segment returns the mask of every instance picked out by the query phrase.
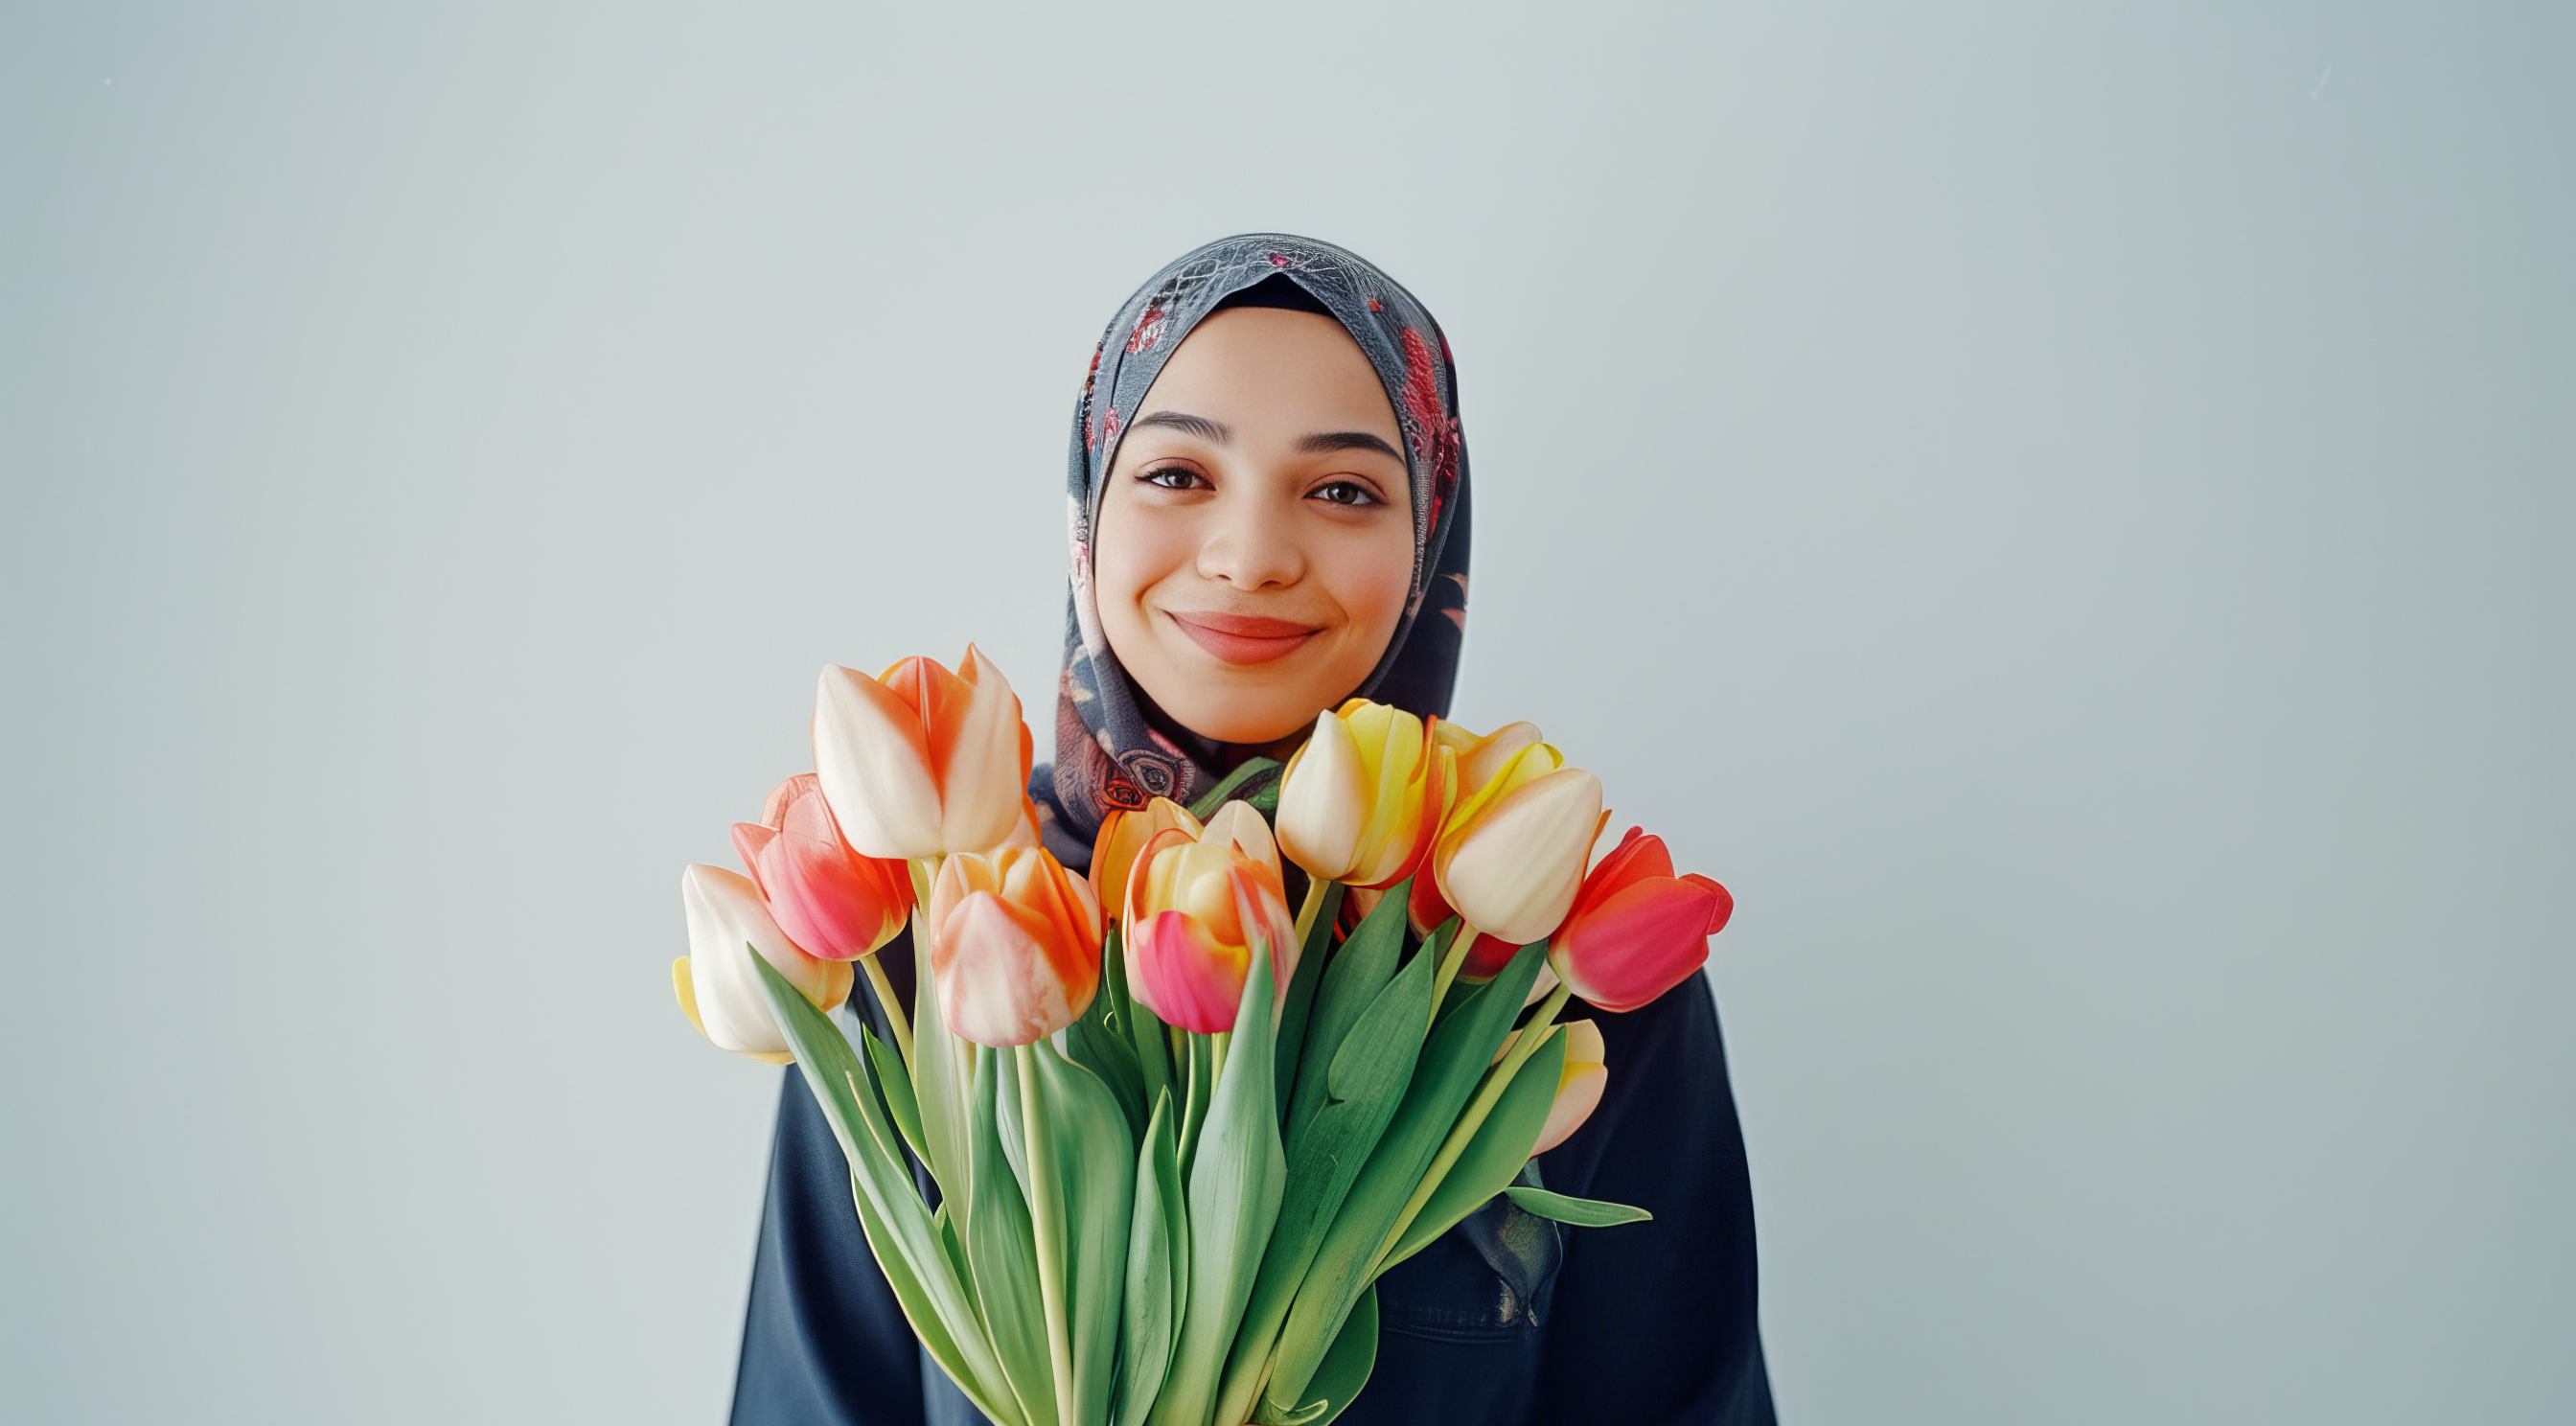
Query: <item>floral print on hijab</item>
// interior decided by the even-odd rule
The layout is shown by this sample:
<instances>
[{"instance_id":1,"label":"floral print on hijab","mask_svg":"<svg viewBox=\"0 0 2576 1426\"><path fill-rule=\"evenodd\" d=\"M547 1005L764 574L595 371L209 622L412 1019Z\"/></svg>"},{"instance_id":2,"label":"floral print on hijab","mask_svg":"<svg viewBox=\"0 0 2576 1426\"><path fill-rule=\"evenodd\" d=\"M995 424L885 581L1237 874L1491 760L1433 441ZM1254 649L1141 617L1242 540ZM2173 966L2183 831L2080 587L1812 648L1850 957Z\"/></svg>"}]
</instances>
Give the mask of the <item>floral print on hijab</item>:
<instances>
[{"instance_id":1,"label":"floral print on hijab","mask_svg":"<svg viewBox=\"0 0 2576 1426\"><path fill-rule=\"evenodd\" d=\"M1413 569L1406 608L1381 662L1354 693L1428 716L1447 713L1463 634L1469 545L1467 461L1458 416L1454 365L1438 325L1413 296L1368 262L1330 244L1281 234L1247 234L1211 242L1171 263L1128 298L1095 347L1074 416L1067 482L1071 569L1063 667L1060 675L1055 763L1035 769L1030 792L1046 815L1048 844L1075 865L1087 864L1090 840L1109 810L1142 808L1155 795L1187 803L1219 781L1243 751L1149 721L1139 692L1118 662L1103 632L1091 577L1092 534L1121 435L1175 346L1228 298L1281 275L1317 302L1352 336L1378 374L1405 434L1414 529Z\"/></svg>"}]
</instances>

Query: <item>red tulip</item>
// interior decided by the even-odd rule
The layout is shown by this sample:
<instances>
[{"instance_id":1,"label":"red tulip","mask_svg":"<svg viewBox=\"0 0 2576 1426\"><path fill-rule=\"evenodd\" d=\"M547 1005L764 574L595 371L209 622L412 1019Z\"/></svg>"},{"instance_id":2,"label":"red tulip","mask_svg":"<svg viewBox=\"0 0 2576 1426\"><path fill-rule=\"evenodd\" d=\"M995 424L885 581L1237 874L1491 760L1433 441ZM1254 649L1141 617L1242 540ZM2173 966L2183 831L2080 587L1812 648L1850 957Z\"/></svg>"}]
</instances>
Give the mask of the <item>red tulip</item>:
<instances>
[{"instance_id":1,"label":"red tulip","mask_svg":"<svg viewBox=\"0 0 2576 1426\"><path fill-rule=\"evenodd\" d=\"M770 795L761 823L735 823L734 842L780 929L805 953L826 960L852 960L878 950L902 928L915 901L909 867L902 861L865 857L843 840L813 773L788 778Z\"/></svg>"},{"instance_id":2,"label":"red tulip","mask_svg":"<svg viewBox=\"0 0 2576 1426\"><path fill-rule=\"evenodd\" d=\"M1549 942L1550 964L1572 993L1603 1010L1616 1013L1638 1009L1697 972L1706 963L1709 939L1724 927L1733 910L1733 898L1720 883L1699 874L1676 876L1662 839L1633 826L1618 846L1587 875L1566 918Z\"/></svg>"}]
</instances>

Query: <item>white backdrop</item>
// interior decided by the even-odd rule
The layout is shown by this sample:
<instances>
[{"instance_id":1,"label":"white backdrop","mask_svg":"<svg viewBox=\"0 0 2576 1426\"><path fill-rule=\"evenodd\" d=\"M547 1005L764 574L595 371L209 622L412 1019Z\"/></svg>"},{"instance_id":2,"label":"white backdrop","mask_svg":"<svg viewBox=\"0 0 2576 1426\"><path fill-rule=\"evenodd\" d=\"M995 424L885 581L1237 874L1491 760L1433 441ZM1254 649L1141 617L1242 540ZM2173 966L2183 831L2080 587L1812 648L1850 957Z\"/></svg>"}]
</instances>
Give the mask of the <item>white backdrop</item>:
<instances>
[{"instance_id":1,"label":"white backdrop","mask_svg":"<svg viewBox=\"0 0 2576 1426\"><path fill-rule=\"evenodd\" d=\"M1792 1422L2560 1422L2576 1415L2570 949L2576 208L2568 182L2576 27L2564 7L2426 4L1875 7L953 7L299 7L24 5L0 15L0 855L12 1031L0 1040L0 1416L31 1422L714 1421L727 1400L777 1079L701 1044L670 1004L681 864L730 860L725 828L798 768L815 670L983 643L1047 718L1061 607L1061 469L1070 402L1097 329L1132 285L1194 242L1251 227L1314 233L1379 260L1440 314L1456 345L1479 503L1463 720L1535 719L1742 905L1713 966L1751 1150L1772 1378Z\"/></svg>"}]
</instances>

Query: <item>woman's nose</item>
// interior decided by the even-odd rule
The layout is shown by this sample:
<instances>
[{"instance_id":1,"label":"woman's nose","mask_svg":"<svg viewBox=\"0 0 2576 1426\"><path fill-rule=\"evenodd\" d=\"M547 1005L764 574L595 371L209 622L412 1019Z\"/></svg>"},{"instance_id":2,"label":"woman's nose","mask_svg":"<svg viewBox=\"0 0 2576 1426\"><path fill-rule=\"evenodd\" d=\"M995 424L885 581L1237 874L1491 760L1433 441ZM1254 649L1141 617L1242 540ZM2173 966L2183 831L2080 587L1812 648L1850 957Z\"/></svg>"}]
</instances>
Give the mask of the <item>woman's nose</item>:
<instances>
[{"instance_id":1,"label":"woman's nose","mask_svg":"<svg viewBox=\"0 0 2576 1426\"><path fill-rule=\"evenodd\" d=\"M1249 590L1293 584L1303 575L1303 552L1273 513L1251 500L1236 500L1212 522L1198 552L1196 567L1201 577L1228 582L1240 589Z\"/></svg>"}]
</instances>

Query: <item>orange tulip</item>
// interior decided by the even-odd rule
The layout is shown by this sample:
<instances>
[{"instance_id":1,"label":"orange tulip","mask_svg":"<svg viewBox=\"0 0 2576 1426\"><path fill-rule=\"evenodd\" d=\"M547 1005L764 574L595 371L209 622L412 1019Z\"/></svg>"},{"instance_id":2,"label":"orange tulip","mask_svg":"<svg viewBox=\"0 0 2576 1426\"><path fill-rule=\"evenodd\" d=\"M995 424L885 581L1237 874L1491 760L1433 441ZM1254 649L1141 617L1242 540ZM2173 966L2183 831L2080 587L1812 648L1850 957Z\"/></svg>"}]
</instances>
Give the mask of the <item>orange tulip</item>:
<instances>
[{"instance_id":1,"label":"orange tulip","mask_svg":"<svg viewBox=\"0 0 2576 1426\"><path fill-rule=\"evenodd\" d=\"M1669 854L1660 838L1633 827L1586 879L1564 924L1550 941L1550 964L1573 994L1603 1010L1617 1013L1638 1009L1696 973L1707 962L1708 942L1730 919L1734 900L1721 884L1701 874L1674 875Z\"/></svg>"},{"instance_id":2,"label":"orange tulip","mask_svg":"<svg viewBox=\"0 0 2576 1426\"><path fill-rule=\"evenodd\" d=\"M1016 697L997 668L970 643L956 673L923 656L901 660L875 679L843 667L826 668L821 679L812 731L819 785L848 844L866 856L902 860L936 857L951 852L992 850L1011 838L1025 803L1033 746Z\"/></svg>"},{"instance_id":3,"label":"orange tulip","mask_svg":"<svg viewBox=\"0 0 2576 1426\"><path fill-rule=\"evenodd\" d=\"M1089 885L1042 848L1007 847L989 854L954 852L943 861L925 916L931 938L929 964L941 1013L949 1030L972 1042L996 1047L1031 1043L1069 1025L1087 1009L1098 987L1104 927L1101 908Z\"/></svg>"},{"instance_id":4,"label":"orange tulip","mask_svg":"<svg viewBox=\"0 0 2576 1426\"><path fill-rule=\"evenodd\" d=\"M848 962L820 960L803 952L779 929L751 880L721 868L694 864L684 870L682 889L691 953L673 963L674 990L685 1016L717 1047L775 1064L792 1060L783 1034L778 1030L751 956L757 953L818 1007L829 1011L845 1000L853 985L853 970Z\"/></svg>"},{"instance_id":5,"label":"orange tulip","mask_svg":"<svg viewBox=\"0 0 2576 1426\"><path fill-rule=\"evenodd\" d=\"M1443 821L1430 857L1436 896L1497 943L1519 946L1545 937L1563 920L1581 883L1585 863L1605 821L1597 776L1566 764L1556 747L1538 740L1536 727L1517 722L1482 738L1442 722L1434 731L1444 756L1453 759L1457 801ZM1417 879L1417 902L1426 898Z\"/></svg>"},{"instance_id":6,"label":"orange tulip","mask_svg":"<svg viewBox=\"0 0 2576 1426\"><path fill-rule=\"evenodd\" d=\"M735 844L780 929L801 949L823 960L849 960L877 951L903 927L915 900L909 867L903 862L862 856L844 841L811 773L786 779L770 796L760 824L739 823L733 828Z\"/></svg>"},{"instance_id":7,"label":"orange tulip","mask_svg":"<svg viewBox=\"0 0 2576 1426\"><path fill-rule=\"evenodd\" d=\"M1336 710L1320 714L1309 740L1291 757L1283 773L1277 813L1277 842L1285 854L1316 878L1371 889L1390 888L1414 873L1431 846L1448 806L1448 766L1424 721L1403 709L1353 698Z\"/></svg>"},{"instance_id":8,"label":"orange tulip","mask_svg":"<svg viewBox=\"0 0 2576 1426\"><path fill-rule=\"evenodd\" d=\"M1128 881L1124 911L1126 967L1130 991L1168 1024L1206 1034L1232 1029L1249 971L1251 939L1257 934L1269 944L1274 977L1274 1017L1294 973L1298 948L1285 900L1275 843L1257 811L1243 802L1228 802L1197 835L1178 825L1157 832L1140 852Z\"/></svg>"}]
</instances>

